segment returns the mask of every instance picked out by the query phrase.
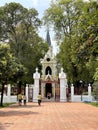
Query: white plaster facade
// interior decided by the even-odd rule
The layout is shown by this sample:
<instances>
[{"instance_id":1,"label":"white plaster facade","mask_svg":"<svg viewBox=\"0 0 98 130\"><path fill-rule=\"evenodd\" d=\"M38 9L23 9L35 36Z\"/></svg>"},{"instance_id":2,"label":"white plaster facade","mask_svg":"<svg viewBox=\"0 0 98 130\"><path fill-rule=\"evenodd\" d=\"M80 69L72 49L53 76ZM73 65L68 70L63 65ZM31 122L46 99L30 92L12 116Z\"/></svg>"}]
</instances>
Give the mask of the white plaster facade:
<instances>
[{"instance_id":1,"label":"white plaster facade","mask_svg":"<svg viewBox=\"0 0 98 130\"><path fill-rule=\"evenodd\" d=\"M36 68L36 71L33 76L34 80L34 84L33 95L33 102L37 102L37 98L39 91L39 85L40 73L38 73L38 68Z\"/></svg>"},{"instance_id":2,"label":"white plaster facade","mask_svg":"<svg viewBox=\"0 0 98 130\"><path fill-rule=\"evenodd\" d=\"M66 75L63 71L63 68L61 68L61 73L59 74L60 84L60 102L66 102L67 101L66 97L66 93L67 83Z\"/></svg>"},{"instance_id":3,"label":"white plaster facade","mask_svg":"<svg viewBox=\"0 0 98 130\"><path fill-rule=\"evenodd\" d=\"M51 94L51 98L54 99L55 99L55 87L58 85L56 83L58 79L56 78L58 77L57 70L57 62L53 54L53 50L51 46L49 46L49 50L48 51L44 57L45 58L41 59L42 68L41 83L41 91L43 99L47 98L47 94L50 93Z\"/></svg>"}]
</instances>

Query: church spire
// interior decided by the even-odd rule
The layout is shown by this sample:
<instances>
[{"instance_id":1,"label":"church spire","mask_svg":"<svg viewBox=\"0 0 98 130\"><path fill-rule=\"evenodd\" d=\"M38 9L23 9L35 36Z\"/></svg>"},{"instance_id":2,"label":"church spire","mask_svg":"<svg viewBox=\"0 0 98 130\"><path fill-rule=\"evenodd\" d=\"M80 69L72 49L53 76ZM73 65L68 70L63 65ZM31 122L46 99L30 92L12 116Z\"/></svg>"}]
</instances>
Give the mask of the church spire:
<instances>
[{"instance_id":1,"label":"church spire","mask_svg":"<svg viewBox=\"0 0 98 130\"><path fill-rule=\"evenodd\" d=\"M49 31L49 29L47 29L46 39L46 43L47 42L50 47L51 45L51 41Z\"/></svg>"}]
</instances>

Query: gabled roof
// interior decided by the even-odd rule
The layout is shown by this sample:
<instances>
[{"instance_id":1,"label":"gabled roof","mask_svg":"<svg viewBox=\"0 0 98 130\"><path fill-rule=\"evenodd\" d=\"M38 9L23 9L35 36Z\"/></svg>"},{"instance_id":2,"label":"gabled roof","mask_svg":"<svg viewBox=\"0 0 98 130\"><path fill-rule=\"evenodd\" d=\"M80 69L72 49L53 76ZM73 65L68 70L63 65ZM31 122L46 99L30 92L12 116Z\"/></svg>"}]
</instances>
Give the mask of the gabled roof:
<instances>
[{"instance_id":1,"label":"gabled roof","mask_svg":"<svg viewBox=\"0 0 98 130\"><path fill-rule=\"evenodd\" d=\"M48 72L48 76L47 74L45 80L51 81L50 80L52 81L52 78L50 74Z\"/></svg>"}]
</instances>

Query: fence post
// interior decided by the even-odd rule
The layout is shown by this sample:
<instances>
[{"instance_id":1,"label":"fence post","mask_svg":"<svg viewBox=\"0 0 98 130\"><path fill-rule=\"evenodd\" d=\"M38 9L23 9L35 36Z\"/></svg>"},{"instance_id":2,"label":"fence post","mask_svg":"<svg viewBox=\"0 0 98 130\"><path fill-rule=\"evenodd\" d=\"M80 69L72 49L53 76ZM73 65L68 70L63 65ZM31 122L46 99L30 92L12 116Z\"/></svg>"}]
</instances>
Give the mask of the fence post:
<instances>
[{"instance_id":1,"label":"fence post","mask_svg":"<svg viewBox=\"0 0 98 130\"><path fill-rule=\"evenodd\" d=\"M61 73L59 73L60 85L60 102L66 102L66 92L67 82L66 75L63 71L63 68L61 68Z\"/></svg>"},{"instance_id":2,"label":"fence post","mask_svg":"<svg viewBox=\"0 0 98 130\"><path fill-rule=\"evenodd\" d=\"M7 86L7 96L11 96L11 85L9 83Z\"/></svg>"},{"instance_id":3,"label":"fence post","mask_svg":"<svg viewBox=\"0 0 98 130\"><path fill-rule=\"evenodd\" d=\"M25 94L27 99L26 100L28 103L28 84L26 84L25 90Z\"/></svg>"},{"instance_id":4,"label":"fence post","mask_svg":"<svg viewBox=\"0 0 98 130\"><path fill-rule=\"evenodd\" d=\"M34 84L33 95L33 102L37 102L37 98L39 91L39 85L40 73L38 73L38 68L36 68L36 71L33 76L34 80Z\"/></svg>"},{"instance_id":5,"label":"fence post","mask_svg":"<svg viewBox=\"0 0 98 130\"><path fill-rule=\"evenodd\" d=\"M91 97L91 85L89 83L88 88L88 100L91 101L92 100Z\"/></svg>"},{"instance_id":6,"label":"fence post","mask_svg":"<svg viewBox=\"0 0 98 130\"><path fill-rule=\"evenodd\" d=\"M73 103L74 99L73 100L74 93L74 87L72 83L71 85L71 100Z\"/></svg>"}]
</instances>

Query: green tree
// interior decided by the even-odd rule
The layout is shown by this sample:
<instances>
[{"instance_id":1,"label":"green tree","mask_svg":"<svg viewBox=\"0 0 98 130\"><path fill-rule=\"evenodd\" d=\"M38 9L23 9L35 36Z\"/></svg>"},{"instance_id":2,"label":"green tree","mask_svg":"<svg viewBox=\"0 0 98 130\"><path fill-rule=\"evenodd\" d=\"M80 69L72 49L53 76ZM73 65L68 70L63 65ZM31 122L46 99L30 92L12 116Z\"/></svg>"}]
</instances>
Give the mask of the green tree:
<instances>
[{"instance_id":1,"label":"green tree","mask_svg":"<svg viewBox=\"0 0 98 130\"><path fill-rule=\"evenodd\" d=\"M98 68L97 66L96 71L94 75L95 82L96 81L98 81Z\"/></svg>"},{"instance_id":2,"label":"green tree","mask_svg":"<svg viewBox=\"0 0 98 130\"><path fill-rule=\"evenodd\" d=\"M14 56L13 58L13 56L10 52L10 46L5 44L3 45L4 44L0 44L0 83L2 84L1 99L1 107L3 104L3 100L4 86L5 84L10 83L13 81L14 76L19 70L24 68Z\"/></svg>"},{"instance_id":3,"label":"green tree","mask_svg":"<svg viewBox=\"0 0 98 130\"><path fill-rule=\"evenodd\" d=\"M98 3L94 1L90 1L86 6L86 8L84 8L84 15L81 16L80 21L78 27L81 33L79 40L80 46L79 48L78 46L78 51L77 55L81 61L82 62L84 63L86 70L88 70L89 75L88 76L89 81L93 81L94 79L93 77L96 70L96 68L98 65L98 59L97 61L98 55L98 24L97 20L98 16Z\"/></svg>"},{"instance_id":4,"label":"green tree","mask_svg":"<svg viewBox=\"0 0 98 130\"><path fill-rule=\"evenodd\" d=\"M74 82L78 80L78 81L83 80L88 82L92 82L93 80L93 76L98 65L98 59L97 61L98 55L98 26L97 18L98 20L98 4L96 1L92 1L86 2L82 0L60 0L58 1L53 1L53 2L48 10L46 10L44 18L45 19L45 23L52 24L57 37L58 37L60 46L60 51L58 55L57 56L58 59L61 63L64 68L64 69L67 74L67 78L68 78L70 82Z\"/></svg>"},{"instance_id":5,"label":"green tree","mask_svg":"<svg viewBox=\"0 0 98 130\"><path fill-rule=\"evenodd\" d=\"M38 67L40 68L40 58L43 57L48 47L46 43L41 39L43 38L40 38L36 32L32 29L32 27L28 30L28 34L25 32L27 31L25 27L23 27L23 24L17 27L17 34L16 36L18 40L16 45L16 43L14 39L14 37L10 42L10 44L12 52L16 58L17 56L18 58L23 65L27 68L27 73L24 78L23 80L25 80L22 82L28 81L28 83L32 83L33 81L32 75L35 71L35 68ZM25 39L26 36L28 40Z\"/></svg>"},{"instance_id":6,"label":"green tree","mask_svg":"<svg viewBox=\"0 0 98 130\"><path fill-rule=\"evenodd\" d=\"M33 82L32 75L34 72L36 67L40 67L40 58L43 57L44 53L47 49L48 47L46 43L45 43L43 39L38 36L38 27L40 27L41 23L40 19L38 17L38 13L34 8L28 9L25 8L21 5L17 3L10 3L0 8L1 12L2 10L1 17L1 26L4 31L3 32L5 33L1 33L2 35L1 40L3 41L7 41L10 45L11 51L14 57L17 57L18 59L21 63L26 68L27 72L24 76L22 76L21 82L26 82L31 83ZM17 73L18 76L22 74L21 71L18 75ZM3 29L3 25L5 26Z\"/></svg>"}]
</instances>

